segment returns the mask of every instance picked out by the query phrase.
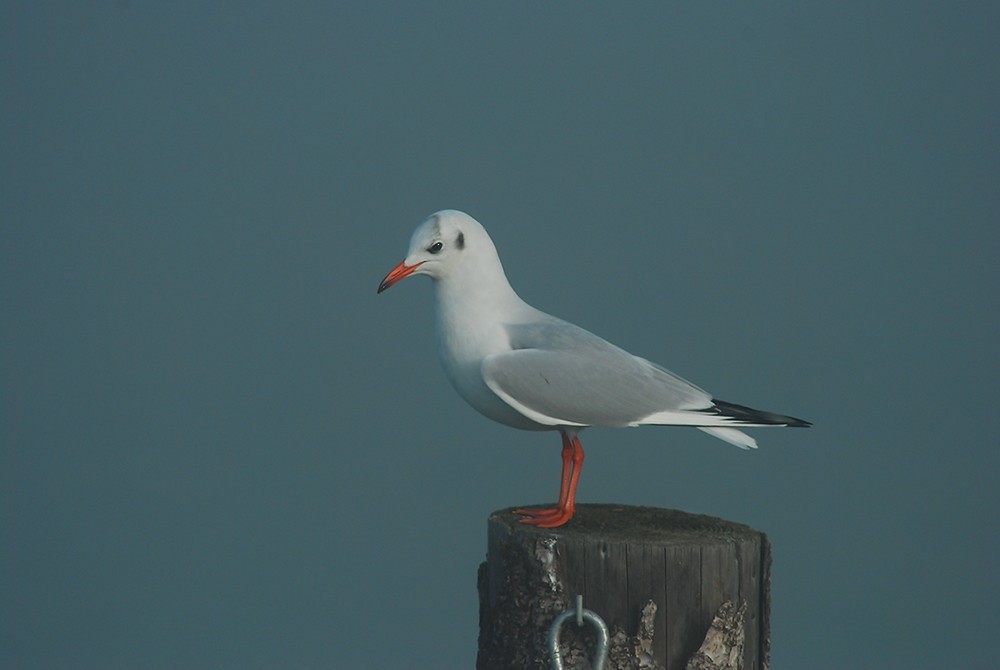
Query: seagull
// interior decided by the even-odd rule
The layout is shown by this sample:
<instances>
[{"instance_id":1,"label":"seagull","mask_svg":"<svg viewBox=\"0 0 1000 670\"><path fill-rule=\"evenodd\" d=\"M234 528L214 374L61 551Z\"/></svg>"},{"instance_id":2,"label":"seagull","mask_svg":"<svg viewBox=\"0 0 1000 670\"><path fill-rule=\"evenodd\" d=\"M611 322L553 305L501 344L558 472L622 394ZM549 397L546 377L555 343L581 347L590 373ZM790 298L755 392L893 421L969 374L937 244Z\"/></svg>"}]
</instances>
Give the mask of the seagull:
<instances>
[{"instance_id":1,"label":"seagull","mask_svg":"<svg viewBox=\"0 0 1000 670\"><path fill-rule=\"evenodd\" d=\"M449 382L467 403L491 420L522 430L559 431L562 440L560 493L556 508L518 509L522 522L543 528L556 528L568 522L574 516L576 491L584 459L579 433L590 426L621 427L648 425L692 426L743 449L756 448L756 441L735 427L809 427L807 421L714 399L709 393L656 364L628 352L578 326L538 310L524 302L510 286L493 242L484 227L467 213L445 209L430 216L414 230L406 257L384 277L378 288L379 294L410 275L427 275L433 280L439 355Z\"/></svg>"}]
</instances>

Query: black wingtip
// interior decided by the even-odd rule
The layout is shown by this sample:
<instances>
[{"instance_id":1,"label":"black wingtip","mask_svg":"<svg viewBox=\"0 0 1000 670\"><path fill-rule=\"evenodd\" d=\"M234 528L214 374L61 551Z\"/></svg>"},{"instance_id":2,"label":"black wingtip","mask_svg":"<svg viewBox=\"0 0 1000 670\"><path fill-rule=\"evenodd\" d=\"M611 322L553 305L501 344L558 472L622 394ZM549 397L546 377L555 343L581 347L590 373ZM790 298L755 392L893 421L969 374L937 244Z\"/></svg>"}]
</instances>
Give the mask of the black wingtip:
<instances>
[{"instance_id":1,"label":"black wingtip","mask_svg":"<svg viewBox=\"0 0 1000 670\"><path fill-rule=\"evenodd\" d=\"M713 399L714 406L703 411L732 418L737 422L790 427L808 427L813 426L811 422L793 417L759 410L736 404Z\"/></svg>"}]
</instances>

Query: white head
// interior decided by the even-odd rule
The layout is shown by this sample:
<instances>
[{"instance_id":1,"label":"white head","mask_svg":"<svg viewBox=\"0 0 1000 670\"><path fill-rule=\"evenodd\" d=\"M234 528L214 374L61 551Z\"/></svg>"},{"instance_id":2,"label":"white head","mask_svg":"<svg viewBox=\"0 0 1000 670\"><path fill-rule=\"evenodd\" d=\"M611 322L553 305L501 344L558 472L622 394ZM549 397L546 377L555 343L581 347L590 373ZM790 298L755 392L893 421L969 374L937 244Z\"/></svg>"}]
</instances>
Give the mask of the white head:
<instances>
[{"instance_id":1,"label":"white head","mask_svg":"<svg viewBox=\"0 0 1000 670\"><path fill-rule=\"evenodd\" d=\"M493 242L481 224L465 213L454 210L443 210L432 215L419 225L412 236L406 258L389 273L380 284L378 291L380 293L409 275L428 275L437 282L472 272L478 277L498 276L506 280Z\"/></svg>"}]
</instances>

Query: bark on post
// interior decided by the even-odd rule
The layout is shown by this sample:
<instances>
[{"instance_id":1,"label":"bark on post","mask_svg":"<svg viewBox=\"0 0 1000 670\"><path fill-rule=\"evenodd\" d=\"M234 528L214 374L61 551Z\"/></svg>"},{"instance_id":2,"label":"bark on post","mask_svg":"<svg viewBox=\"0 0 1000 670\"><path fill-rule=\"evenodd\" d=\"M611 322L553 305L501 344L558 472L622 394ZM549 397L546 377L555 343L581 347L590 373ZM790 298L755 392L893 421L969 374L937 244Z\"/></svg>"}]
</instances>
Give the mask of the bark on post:
<instances>
[{"instance_id":1,"label":"bark on post","mask_svg":"<svg viewBox=\"0 0 1000 670\"><path fill-rule=\"evenodd\" d=\"M550 663L546 642L550 624L558 614L574 606L577 593L583 596L583 605L603 618L612 634L607 670L640 668L682 670L688 667L766 670L769 662L770 546L765 535L749 527L720 519L672 510L616 505L578 505L574 519L564 527L544 530L520 523L510 508L490 515L487 562L479 568L480 622L478 670L548 670ZM564 668L590 668L590 656L594 647L592 627L568 625L561 630Z\"/></svg>"}]
</instances>

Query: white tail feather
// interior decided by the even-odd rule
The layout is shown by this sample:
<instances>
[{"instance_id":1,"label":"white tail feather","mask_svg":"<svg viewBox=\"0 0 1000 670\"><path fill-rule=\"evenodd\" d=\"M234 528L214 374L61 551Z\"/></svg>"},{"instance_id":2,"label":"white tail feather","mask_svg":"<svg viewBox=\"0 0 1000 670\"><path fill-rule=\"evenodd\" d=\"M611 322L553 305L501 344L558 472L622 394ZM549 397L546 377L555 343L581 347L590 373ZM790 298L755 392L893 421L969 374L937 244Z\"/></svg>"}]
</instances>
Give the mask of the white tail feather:
<instances>
[{"instance_id":1,"label":"white tail feather","mask_svg":"<svg viewBox=\"0 0 1000 670\"><path fill-rule=\"evenodd\" d=\"M757 448L757 444L755 440L748 435L740 431L733 428L723 427L699 427L699 429L717 438L743 449Z\"/></svg>"}]
</instances>

